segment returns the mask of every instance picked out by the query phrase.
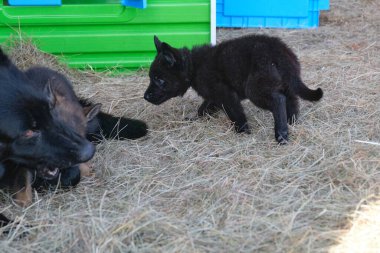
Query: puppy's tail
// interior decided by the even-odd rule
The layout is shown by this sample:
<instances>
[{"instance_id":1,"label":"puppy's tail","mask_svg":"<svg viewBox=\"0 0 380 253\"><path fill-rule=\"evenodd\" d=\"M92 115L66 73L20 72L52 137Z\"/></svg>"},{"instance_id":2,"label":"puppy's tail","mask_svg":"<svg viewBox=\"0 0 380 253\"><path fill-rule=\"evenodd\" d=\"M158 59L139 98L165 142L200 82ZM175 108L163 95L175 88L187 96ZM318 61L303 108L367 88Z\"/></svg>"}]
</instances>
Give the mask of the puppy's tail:
<instances>
[{"instance_id":1,"label":"puppy's tail","mask_svg":"<svg viewBox=\"0 0 380 253\"><path fill-rule=\"evenodd\" d=\"M295 79L295 93L301 97L302 98L309 101L316 101L320 100L323 96L323 92L321 88L317 88L316 90L309 89L298 77L296 81Z\"/></svg>"}]
</instances>

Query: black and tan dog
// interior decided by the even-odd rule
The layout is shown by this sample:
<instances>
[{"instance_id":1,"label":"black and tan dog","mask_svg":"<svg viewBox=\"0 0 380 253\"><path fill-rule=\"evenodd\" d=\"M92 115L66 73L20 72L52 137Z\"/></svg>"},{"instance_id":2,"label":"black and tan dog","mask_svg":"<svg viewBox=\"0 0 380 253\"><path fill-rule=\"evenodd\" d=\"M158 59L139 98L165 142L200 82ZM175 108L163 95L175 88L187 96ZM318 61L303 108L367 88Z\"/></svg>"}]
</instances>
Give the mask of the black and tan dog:
<instances>
[{"instance_id":1,"label":"black and tan dog","mask_svg":"<svg viewBox=\"0 0 380 253\"><path fill-rule=\"evenodd\" d=\"M299 97L311 101L317 101L322 98L323 93L321 89L311 90L301 81L300 66L297 57L288 46L278 38L261 35L252 35L223 42L216 46L206 45L195 47L190 50L186 48L176 49L155 37L154 42L157 50L157 54L150 68L150 84L146 91L144 96L146 100L154 104L158 105L173 97L181 96L191 87L205 100L199 108L198 115L202 116L223 109L234 124L237 132L250 132L241 102L244 99L248 99L259 107L271 111L274 118L275 139L280 143L285 143L288 139L288 128L287 123L292 123L297 117L299 110Z\"/></svg>"},{"instance_id":2,"label":"black and tan dog","mask_svg":"<svg viewBox=\"0 0 380 253\"><path fill-rule=\"evenodd\" d=\"M94 143L96 143L104 138L109 139L136 139L146 135L147 131L147 127L145 123L139 120L131 119L123 117L121 118L110 115L100 111L101 104L95 104L83 99L78 99L73 89L71 82L61 73L45 67L32 67L25 72L28 78L33 82L36 89L43 91L46 87L46 85L50 85L57 101L55 109L58 117L82 136L87 138ZM87 176L90 172L90 163L82 163L67 169L63 170L60 179L60 185L64 187L70 186L74 186L79 182L80 176ZM44 181L38 178L34 185L36 187L42 183L55 185L58 183L56 179L48 181Z\"/></svg>"},{"instance_id":3,"label":"black and tan dog","mask_svg":"<svg viewBox=\"0 0 380 253\"><path fill-rule=\"evenodd\" d=\"M147 127L145 123L139 120L124 118L119 118L99 111L102 104L93 104L85 100L79 100L75 93L69 80L63 75L55 71L45 67L33 67L24 72L36 90L42 92L49 86L54 96L55 102L55 106L53 112L59 120L65 123L67 127L72 129L83 138L87 138L94 142L101 140L103 137L109 139L137 139L147 134ZM32 188L40 188L59 184L63 187L75 186L79 182L81 177L89 175L91 166L88 162L73 165L67 168L59 168L59 177L49 178L33 175L33 169L14 164L7 164L4 178L14 182L12 187L15 194L15 199L16 203L22 206L28 206L32 201Z\"/></svg>"},{"instance_id":4,"label":"black and tan dog","mask_svg":"<svg viewBox=\"0 0 380 253\"><path fill-rule=\"evenodd\" d=\"M33 84L26 75L15 66L1 50L0 53L0 136L2 165L6 168L2 179L7 178L8 167L15 167L14 171L21 170L25 167L34 170L39 177L50 179L57 177L59 173L59 168L68 168L73 165L85 162L91 159L95 152L95 146L71 127L59 117L56 109L57 101L50 84L46 85L43 91L36 89ZM5 183L3 179L1 183Z\"/></svg>"},{"instance_id":5,"label":"black and tan dog","mask_svg":"<svg viewBox=\"0 0 380 253\"><path fill-rule=\"evenodd\" d=\"M35 89L26 75L15 66L4 53L0 49L0 152L2 176L0 180L0 185L12 188L21 181L29 181L31 174L28 172L31 170L40 177L49 180L57 177L59 173L59 168L68 168L76 164L83 163L91 159L95 153L95 148L93 144L75 131L59 118L55 112L56 100L49 84L42 92ZM28 199L28 196L21 196L25 193L23 193L15 198ZM15 177L8 177L13 174Z\"/></svg>"},{"instance_id":6,"label":"black and tan dog","mask_svg":"<svg viewBox=\"0 0 380 253\"><path fill-rule=\"evenodd\" d=\"M71 84L64 75L50 69L42 67L33 67L24 72L20 71L0 49L0 159L0 186L10 188L15 194L15 202L22 206L28 206L32 200L32 188L49 185L74 186L79 182L81 174L85 175L89 173L89 167L86 162L91 159L95 151L94 145L89 139L98 141L104 138L135 139L146 135L147 127L144 122L132 119L114 117L100 111L100 104L93 104L85 100L79 100L75 94ZM5 221L0 224L8 223Z\"/></svg>"},{"instance_id":7,"label":"black and tan dog","mask_svg":"<svg viewBox=\"0 0 380 253\"><path fill-rule=\"evenodd\" d=\"M84 107L80 104L79 100L76 95L70 82L63 74L45 67L33 67L28 69L25 73L28 78L34 87L41 92L46 89L46 86L50 85L56 101L54 112L61 121L66 123L68 127L72 128L76 132L84 138L87 138L87 128L88 122L92 121L98 114L100 112L101 104L95 104ZM90 167L88 163L82 163L61 171L60 180L60 184L64 187L76 185L79 181L81 176L87 176L90 172ZM44 182L41 178L37 178L37 182L35 182L35 186ZM57 182L57 178L49 183Z\"/></svg>"}]
</instances>

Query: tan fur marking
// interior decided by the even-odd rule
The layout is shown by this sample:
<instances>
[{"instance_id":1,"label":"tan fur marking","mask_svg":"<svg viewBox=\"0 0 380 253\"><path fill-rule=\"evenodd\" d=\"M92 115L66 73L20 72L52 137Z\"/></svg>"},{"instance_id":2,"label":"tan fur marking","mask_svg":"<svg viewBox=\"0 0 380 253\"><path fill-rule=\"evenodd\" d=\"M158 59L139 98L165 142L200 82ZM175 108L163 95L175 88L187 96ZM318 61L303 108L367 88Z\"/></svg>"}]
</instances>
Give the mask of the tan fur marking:
<instances>
[{"instance_id":1,"label":"tan fur marking","mask_svg":"<svg viewBox=\"0 0 380 253\"><path fill-rule=\"evenodd\" d=\"M88 162L84 163L83 163L79 165L79 166L81 177L86 177L90 176L92 169L92 164L91 164Z\"/></svg>"},{"instance_id":2,"label":"tan fur marking","mask_svg":"<svg viewBox=\"0 0 380 253\"><path fill-rule=\"evenodd\" d=\"M32 202L33 198L33 194L32 185L33 177L32 173L28 170L26 169L22 169L15 179L15 183L14 187L16 192L14 196L14 200L16 204L22 207L26 207L30 205ZM23 180L21 185L19 180L21 176Z\"/></svg>"},{"instance_id":3,"label":"tan fur marking","mask_svg":"<svg viewBox=\"0 0 380 253\"><path fill-rule=\"evenodd\" d=\"M85 136L86 127L87 119L84 113L83 112L83 108L78 104L76 104L69 100L65 97L64 96L56 95L57 103L56 109L60 118L66 123L70 126L74 128L80 135Z\"/></svg>"}]
</instances>

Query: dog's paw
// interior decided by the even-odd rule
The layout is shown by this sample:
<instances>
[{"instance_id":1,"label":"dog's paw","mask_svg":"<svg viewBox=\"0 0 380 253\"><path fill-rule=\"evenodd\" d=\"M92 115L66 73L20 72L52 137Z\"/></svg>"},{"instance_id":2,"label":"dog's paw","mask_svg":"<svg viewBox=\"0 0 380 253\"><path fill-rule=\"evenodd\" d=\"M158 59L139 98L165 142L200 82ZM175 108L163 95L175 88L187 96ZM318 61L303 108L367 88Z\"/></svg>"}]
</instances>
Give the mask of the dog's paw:
<instances>
[{"instance_id":1,"label":"dog's paw","mask_svg":"<svg viewBox=\"0 0 380 253\"><path fill-rule=\"evenodd\" d=\"M92 164L88 162L84 163L83 163L79 165L80 175L82 177L87 177L91 175L92 168Z\"/></svg>"}]
</instances>

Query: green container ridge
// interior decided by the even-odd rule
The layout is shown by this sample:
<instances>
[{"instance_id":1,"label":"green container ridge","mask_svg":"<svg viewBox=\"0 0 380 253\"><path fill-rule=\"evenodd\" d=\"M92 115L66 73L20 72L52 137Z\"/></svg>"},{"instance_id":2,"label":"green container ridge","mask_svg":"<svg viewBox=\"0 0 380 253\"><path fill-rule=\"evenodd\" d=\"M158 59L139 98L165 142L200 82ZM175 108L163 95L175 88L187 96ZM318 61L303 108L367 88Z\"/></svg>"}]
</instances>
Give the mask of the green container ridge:
<instances>
[{"instance_id":1,"label":"green container ridge","mask_svg":"<svg viewBox=\"0 0 380 253\"><path fill-rule=\"evenodd\" d=\"M119 0L62 0L62 6L16 6L8 6L4 0L0 2L0 43L6 42L12 35L16 38L20 35L31 39L40 50L57 55L71 67L101 69L114 67L133 69L149 66L155 55L155 49L152 36L157 35L162 41L166 41L177 47L198 45L211 42L210 12L210 0L148 0L147 9L138 9L122 6Z\"/></svg>"}]
</instances>

